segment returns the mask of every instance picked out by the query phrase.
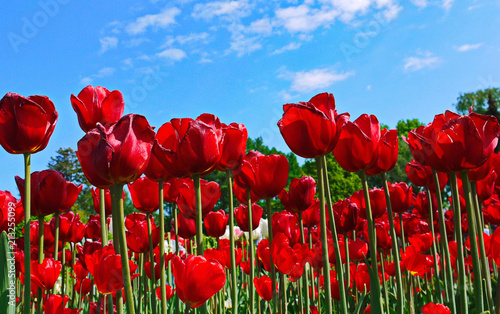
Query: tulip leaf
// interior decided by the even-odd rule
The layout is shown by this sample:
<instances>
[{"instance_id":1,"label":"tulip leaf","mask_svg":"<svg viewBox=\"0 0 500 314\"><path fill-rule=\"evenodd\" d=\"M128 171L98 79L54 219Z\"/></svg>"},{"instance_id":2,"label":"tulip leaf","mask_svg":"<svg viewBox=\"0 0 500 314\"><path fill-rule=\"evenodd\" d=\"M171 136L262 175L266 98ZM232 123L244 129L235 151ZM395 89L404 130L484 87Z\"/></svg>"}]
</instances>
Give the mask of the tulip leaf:
<instances>
[{"instance_id":1,"label":"tulip leaf","mask_svg":"<svg viewBox=\"0 0 500 314\"><path fill-rule=\"evenodd\" d=\"M7 233L3 231L0 237L0 261L2 261L0 264L0 302L3 306L8 305L5 313L10 314L14 314L15 312L16 301L15 292L15 284L16 280L15 273L15 265L14 254L11 249L10 246ZM9 272L9 267L14 271Z\"/></svg>"},{"instance_id":2,"label":"tulip leaf","mask_svg":"<svg viewBox=\"0 0 500 314\"><path fill-rule=\"evenodd\" d=\"M365 299L367 295L366 291L366 287L365 286L365 291L362 293L360 297L357 305L353 313L353 314L357 314L361 313L363 308L363 304L365 303Z\"/></svg>"}]
</instances>

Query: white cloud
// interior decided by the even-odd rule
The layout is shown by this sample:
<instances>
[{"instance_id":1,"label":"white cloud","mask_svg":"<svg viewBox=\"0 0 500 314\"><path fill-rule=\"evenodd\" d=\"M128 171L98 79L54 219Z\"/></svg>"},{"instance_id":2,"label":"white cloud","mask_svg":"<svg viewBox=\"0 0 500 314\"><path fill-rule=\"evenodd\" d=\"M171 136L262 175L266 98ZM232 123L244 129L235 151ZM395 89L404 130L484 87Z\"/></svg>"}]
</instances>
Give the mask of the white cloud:
<instances>
[{"instance_id":1,"label":"white cloud","mask_svg":"<svg viewBox=\"0 0 500 314\"><path fill-rule=\"evenodd\" d=\"M334 69L325 68L323 69L314 69L309 71L291 72L280 70L282 73L278 77L292 81L291 89L296 92L303 93L310 92L319 89L327 88L337 82L345 80L354 74L353 72L341 73L337 73Z\"/></svg>"},{"instance_id":2,"label":"white cloud","mask_svg":"<svg viewBox=\"0 0 500 314\"><path fill-rule=\"evenodd\" d=\"M113 75L115 71L115 68L111 67L107 67L100 70L99 70L97 74L95 74L95 77L100 78Z\"/></svg>"},{"instance_id":3,"label":"white cloud","mask_svg":"<svg viewBox=\"0 0 500 314\"><path fill-rule=\"evenodd\" d=\"M260 19L253 22L246 28L246 32L259 34L266 35L271 35L273 30L273 25L271 21L268 17L267 17Z\"/></svg>"},{"instance_id":4,"label":"white cloud","mask_svg":"<svg viewBox=\"0 0 500 314\"><path fill-rule=\"evenodd\" d=\"M303 4L296 7L290 7L276 10L276 16L280 22L290 33L305 32L311 32L322 26L328 26L333 23L338 14L338 12L334 10L324 10L312 9L307 5Z\"/></svg>"},{"instance_id":5,"label":"white cloud","mask_svg":"<svg viewBox=\"0 0 500 314\"><path fill-rule=\"evenodd\" d=\"M427 0L411 0L411 2L415 5L419 7L424 8L428 5Z\"/></svg>"},{"instance_id":6,"label":"white cloud","mask_svg":"<svg viewBox=\"0 0 500 314\"><path fill-rule=\"evenodd\" d=\"M90 85L92 83L93 79L90 77L85 77L80 80L80 84L85 85Z\"/></svg>"},{"instance_id":7,"label":"white cloud","mask_svg":"<svg viewBox=\"0 0 500 314\"><path fill-rule=\"evenodd\" d=\"M246 0L237 0L233 1L217 1L206 3L199 3L195 5L192 14L193 17L199 19L209 20L216 16L235 17L243 17L249 15L251 11L251 7Z\"/></svg>"},{"instance_id":8,"label":"white cloud","mask_svg":"<svg viewBox=\"0 0 500 314\"><path fill-rule=\"evenodd\" d=\"M299 49L301 47L301 43L293 42L290 43L290 44L283 46L283 47L276 50L271 54L275 55L273 54L279 54L283 53L287 51Z\"/></svg>"},{"instance_id":9,"label":"white cloud","mask_svg":"<svg viewBox=\"0 0 500 314\"><path fill-rule=\"evenodd\" d=\"M176 23L175 17L182 12L177 8L173 7L171 8L167 8L158 14L149 14L138 18L133 22L127 25L125 29L128 34L135 35L145 32L148 27L159 28L166 28L171 25Z\"/></svg>"},{"instance_id":10,"label":"white cloud","mask_svg":"<svg viewBox=\"0 0 500 314\"><path fill-rule=\"evenodd\" d=\"M128 48L134 48L139 46L143 43L152 41L150 39L142 37L137 37L139 38L131 38L130 40L121 42Z\"/></svg>"},{"instance_id":11,"label":"white cloud","mask_svg":"<svg viewBox=\"0 0 500 314\"><path fill-rule=\"evenodd\" d=\"M118 43L118 38L116 37L104 37L100 39L100 41L101 47L99 53L101 54L109 50L117 47Z\"/></svg>"},{"instance_id":12,"label":"white cloud","mask_svg":"<svg viewBox=\"0 0 500 314\"><path fill-rule=\"evenodd\" d=\"M372 87L371 85L368 85L366 88L367 91L370 91Z\"/></svg>"},{"instance_id":13,"label":"white cloud","mask_svg":"<svg viewBox=\"0 0 500 314\"><path fill-rule=\"evenodd\" d=\"M442 7L446 10L450 10L455 0L443 0L442 3Z\"/></svg>"},{"instance_id":14,"label":"white cloud","mask_svg":"<svg viewBox=\"0 0 500 314\"><path fill-rule=\"evenodd\" d=\"M166 47L170 46L176 42L177 42L182 45L184 44L202 41L200 42L208 43L209 41L209 33L205 32L201 32L203 33L192 33L188 35L168 36L165 45L161 47Z\"/></svg>"},{"instance_id":15,"label":"white cloud","mask_svg":"<svg viewBox=\"0 0 500 314\"><path fill-rule=\"evenodd\" d=\"M358 15L363 15L367 13L373 7L379 10L385 9L384 14L388 20L394 19L402 8L397 4L397 1L393 0L320 0L320 2L329 6L338 13L340 19L345 22L349 22ZM421 0L415 0L418 1L423 1Z\"/></svg>"},{"instance_id":16,"label":"white cloud","mask_svg":"<svg viewBox=\"0 0 500 314\"><path fill-rule=\"evenodd\" d=\"M235 51L239 57L240 57L246 54L249 54L262 48L262 44L259 41L259 37L248 37L242 34L238 33L234 33L231 37L231 41L229 51Z\"/></svg>"},{"instance_id":17,"label":"white cloud","mask_svg":"<svg viewBox=\"0 0 500 314\"><path fill-rule=\"evenodd\" d=\"M187 55L183 50L174 48L168 48L157 54L158 57L166 58L175 61L179 61L187 57Z\"/></svg>"},{"instance_id":18,"label":"white cloud","mask_svg":"<svg viewBox=\"0 0 500 314\"><path fill-rule=\"evenodd\" d=\"M416 56L407 58L404 61L404 70L407 71L416 71L420 70L424 68L433 67L437 65L442 61L439 57L433 56L433 54L429 52L421 53L423 52L418 52L420 56Z\"/></svg>"},{"instance_id":19,"label":"white cloud","mask_svg":"<svg viewBox=\"0 0 500 314\"><path fill-rule=\"evenodd\" d=\"M465 44L461 46L455 47L456 50L460 52L466 52L471 50L475 50L479 48L484 44L482 43L479 43L475 44Z\"/></svg>"}]
</instances>

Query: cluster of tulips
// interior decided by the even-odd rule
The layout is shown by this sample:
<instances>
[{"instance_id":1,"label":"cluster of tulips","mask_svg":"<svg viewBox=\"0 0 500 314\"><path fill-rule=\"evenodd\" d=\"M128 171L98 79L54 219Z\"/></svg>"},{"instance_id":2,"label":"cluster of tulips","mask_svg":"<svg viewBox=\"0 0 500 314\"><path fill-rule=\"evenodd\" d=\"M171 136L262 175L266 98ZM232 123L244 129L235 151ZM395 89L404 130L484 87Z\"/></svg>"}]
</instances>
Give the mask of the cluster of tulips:
<instances>
[{"instance_id":1,"label":"cluster of tulips","mask_svg":"<svg viewBox=\"0 0 500 314\"><path fill-rule=\"evenodd\" d=\"M92 215L86 225L70 210L82 189L54 170L30 172L31 155L45 149L59 117L52 102L45 96L24 97L10 92L0 100L0 143L8 153L24 155L25 177L15 177L22 199L16 200L9 191L0 192L0 232L4 231L1 244L10 240L6 250L16 258L14 299L7 304L17 311L44 313L158 313L199 311L203 313L318 313L406 313L462 313L500 310L500 298L493 297L500 257L500 231L491 228L500 224L500 156L494 153L500 131L496 118L473 113L463 116L448 112L435 116L433 122L411 131L405 140L415 158L405 168L411 184L387 182L385 174L395 166L398 156L399 138L396 130L381 129L376 116L364 114L352 122L348 113L337 114L333 94L322 93L305 102L284 105L284 112L278 126L287 145L298 156L316 159L317 181L310 177L294 178L286 189L289 178L289 161L282 155L264 155L256 151L246 152L247 130L243 124L223 124L213 114L203 114L196 118L173 119L154 131L144 116L133 114L123 116L124 102L120 92L88 85L77 96L71 95L71 102L85 135L78 143L77 155L86 178L94 187L92 191L96 215ZM331 152L343 170L359 173L364 189L336 203L332 203L326 157ZM230 208L213 210L221 195L220 185L200 178L213 171L226 172ZM124 216L125 183L138 212ZM366 176L382 176L383 187L369 189ZM164 222L165 206L172 206L173 222L168 234ZM24 239L13 239L13 228L24 220ZM283 208L273 208L271 200L280 198ZM441 194L449 182L451 198ZM156 223L152 214L157 211L160 215Z\"/></svg>"}]
</instances>

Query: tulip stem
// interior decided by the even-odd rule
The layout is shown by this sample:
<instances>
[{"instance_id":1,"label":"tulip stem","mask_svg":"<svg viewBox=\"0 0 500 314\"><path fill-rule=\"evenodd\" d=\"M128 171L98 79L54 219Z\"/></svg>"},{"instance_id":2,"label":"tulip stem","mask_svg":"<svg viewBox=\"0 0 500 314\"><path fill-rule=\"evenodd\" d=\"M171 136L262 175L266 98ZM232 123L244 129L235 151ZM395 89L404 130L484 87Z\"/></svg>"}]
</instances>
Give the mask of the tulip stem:
<instances>
[{"instance_id":1,"label":"tulip stem","mask_svg":"<svg viewBox=\"0 0 500 314\"><path fill-rule=\"evenodd\" d=\"M452 197L454 212L453 219L454 217L454 229L456 237L457 247L457 252L458 282L458 286L460 297L460 312L466 314L468 313L467 290L465 267L464 259L463 244L462 232L461 213L459 197L459 192L457 184L457 178L456 173L453 172L449 174L450 178Z\"/></svg>"},{"instance_id":2,"label":"tulip stem","mask_svg":"<svg viewBox=\"0 0 500 314\"><path fill-rule=\"evenodd\" d=\"M276 272L274 264L272 260L272 254L269 254L270 262L272 287L273 297L273 308L274 312L272 313L277 313L278 295L276 289ZM272 218L272 214L271 199L267 198L269 199L266 199L266 205L268 224L268 235L269 245L270 247L273 240Z\"/></svg>"},{"instance_id":3,"label":"tulip stem","mask_svg":"<svg viewBox=\"0 0 500 314\"><path fill-rule=\"evenodd\" d=\"M154 251L152 235L152 231L151 222L152 217L151 214L148 214L147 217L148 239L149 237L149 259L151 268L150 289L151 292L153 296L152 297L152 314L156 314L157 307L156 304L155 287L156 279L155 270Z\"/></svg>"},{"instance_id":4,"label":"tulip stem","mask_svg":"<svg viewBox=\"0 0 500 314\"><path fill-rule=\"evenodd\" d=\"M197 254L202 256L204 252L203 241L203 223L202 202L201 197L200 176L195 174L193 177L195 191L196 205L196 238Z\"/></svg>"},{"instance_id":5,"label":"tulip stem","mask_svg":"<svg viewBox=\"0 0 500 314\"><path fill-rule=\"evenodd\" d=\"M321 242L322 246L323 268L324 285L325 295L325 313L332 313L331 290L330 273L330 269L328 249L328 242L326 222L325 203L325 198L323 178L323 166L322 157L316 157L316 164L317 168L318 182L320 202L320 220Z\"/></svg>"},{"instance_id":6,"label":"tulip stem","mask_svg":"<svg viewBox=\"0 0 500 314\"><path fill-rule=\"evenodd\" d=\"M315 305L315 291L316 291L314 279L314 268L311 266L309 270L311 278L311 305ZM312 242L311 227L308 227L309 241L309 248L311 251L313 247Z\"/></svg>"},{"instance_id":7,"label":"tulip stem","mask_svg":"<svg viewBox=\"0 0 500 314\"><path fill-rule=\"evenodd\" d=\"M381 174L383 180L385 196L387 207L388 213L388 217L390 228L390 233L392 241L393 252L395 269L396 274L397 294L397 314L404 314L404 306L405 302L400 263L399 249L394 223L394 218L388 185L387 180L385 173ZM403 233L403 230L400 231Z\"/></svg>"},{"instance_id":8,"label":"tulip stem","mask_svg":"<svg viewBox=\"0 0 500 314\"><path fill-rule=\"evenodd\" d=\"M31 154L25 152L24 157L25 182L24 203L25 216L24 239L24 261L25 269L24 292L24 298L23 302L24 310L24 314L30 314L31 306L31 245L30 238L31 216Z\"/></svg>"},{"instance_id":9,"label":"tulip stem","mask_svg":"<svg viewBox=\"0 0 500 314\"><path fill-rule=\"evenodd\" d=\"M44 259L44 229L45 223L43 215L38 217L39 233L38 264L42 264ZM37 292L37 313L40 314L42 313L43 299L43 292L42 288L38 287Z\"/></svg>"},{"instance_id":10,"label":"tulip stem","mask_svg":"<svg viewBox=\"0 0 500 314\"><path fill-rule=\"evenodd\" d=\"M134 303L134 296L132 292L130 270L126 239L124 221L124 210L123 189L123 185L118 184L111 187L112 200L116 205L112 206L114 211L113 214L113 218L117 220L116 225L118 228L118 239L116 239L120 244L120 253L121 257L123 278L125 294L127 309L127 314L135 314ZM151 292L152 294L155 292Z\"/></svg>"},{"instance_id":11,"label":"tulip stem","mask_svg":"<svg viewBox=\"0 0 500 314\"><path fill-rule=\"evenodd\" d=\"M231 268L230 272L231 276L231 296L233 313L238 313L238 307L237 280L236 267L235 250L234 227L234 212L233 193L232 174L231 170L226 170L226 176L228 188L229 198L229 226L230 248L230 256Z\"/></svg>"},{"instance_id":12,"label":"tulip stem","mask_svg":"<svg viewBox=\"0 0 500 314\"><path fill-rule=\"evenodd\" d=\"M436 195L438 208L439 230L442 249L444 253L445 258L443 271L445 275L445 282L447 282L448 291L447 292L448 298L447 296L448 304L453 314L457 313L455 298L454 279L453 274L453 270L451 267L451 261L449 249L448 244L447 234L445 226L446 226L444 216L439 178L437 172L433 169L433 175L434 183L436 191Z\"/></svg>"},{"instance_id":13,"label":"tulip stem","mask_svg":"<svg viewBox=\"0 0 500 314\"><path fill-rule=\"evenodd\" d=\"M305 300L305 307L308 311L309 310L310 302L308 295L308 286L309 286L306 266L304 264L304 267L302 279L302 293ZM302 216L302 212L298 212L299 218L299 219L301 238L301 244L305 244L304 226Z\"/></svg>"},{"instance_id":14,"label":"tulip stem","mask_svg":"<svg viewBox=\"0 0 500 314\"><path fill-rule=\"evenodd\" d=\"M58 261L58 256L59 250L58 246L59 238L60 220L59 216L61 212L57 211L54 218L55 219L54 242L54 257L55 261Z\"/></svg>"},{"instance_id":15,"label":"tulip stem","mask_svg":"<svg viewBox=\"0 0 500 314\"><path fill-rule=\"evenodd\" d=\"M255 312L254 304L255 300L254 286L253 282L254 276L254 255L253 222L253 216L251 196L251 190L248 188L247 192L248 220L249 232L248 251L250 267L250 271L248 283L249 291L249 304L250 314L256 313Z\"/></svg>"},{"instance_id":16,"label":"tulip stem","mask_svg":"<svg viewBox=\"0 0 500 314\"><path fill-rule=\"evenodd\" d=\"M158 181L159 189L159 211L160 243L159 242L160 249L160 280L161 302L161 313L166 313L167 311L166 281L165 270L165 237L164 214L164 204L163 195L164 197L163 181ZM170 242L170 236L169 239Z\"/></svg>"},{"instance_id":17,"label":"tulip stem","mask_svg":"<svg viewBox=\"0 0 500 314\"><path fill-rule=\"evenodd\" d=\"M339 290L341 306L341 312L344 314L348 314L348 308L347 304L345 287L343 266L337 232L335 223L334 218L332 202L330 189L329 182L327 164L325 155L319 158L321 158L323 173L323 182L326 199L329 213L329 217L333 217L330 220L330 228L332 233L334 249L336 258L336 269L337 279L339 286ZM330 295L326 296L330 298Z\"/></svg>"},{"instance_id":18,"label":"tulip stem","mask_svg":"<svg viewBox=\"0 0 500 314\"><path fill-rule=\"evenodd\" d=\"M108 245L108 238L107 223L105 209L105 190L103 189L99 189L99 198L100 214L101 234L101 238L102 246L103 248Z\"/></svg>"},{"instance_id":19,"label":"tulip stem","mask_svg":"<svg viewBox=\"0 0 500 314\"><path fill-rule=\"evenodd\" d=\"M471 189L470 182L468 178L468 172L469 171L465 170L460 172L463 184L467 215L469 238L471 250L472 257L474 278L473 281L474 285L475 303L476 310L480 313L484 311L484 302L482 293L483 289L482 282L483 276L482 276L480 260L479 259L477 237L476 221L476 217L473 205L471 194Z\"/></svg>"},{"instance_id":20,"label":"tulip stem","mask_svg":"<svg viewBox=\"0 0 500 314\"><path fill-rule=\"evenodd\" d=\"M368 232L370 251L371 267L372 271L370 274L370 281L371 289L370 293L371 309L372 313L383 313L381 302L381 298L380 285L378 274L377 253L377 248L375 228L374 221L372 215L370 200L369 195L369 189L366 174L364 170L359 173L361 178L363 187L366 210L366 214L368 226Z\"/></svg>"}]
</instances>

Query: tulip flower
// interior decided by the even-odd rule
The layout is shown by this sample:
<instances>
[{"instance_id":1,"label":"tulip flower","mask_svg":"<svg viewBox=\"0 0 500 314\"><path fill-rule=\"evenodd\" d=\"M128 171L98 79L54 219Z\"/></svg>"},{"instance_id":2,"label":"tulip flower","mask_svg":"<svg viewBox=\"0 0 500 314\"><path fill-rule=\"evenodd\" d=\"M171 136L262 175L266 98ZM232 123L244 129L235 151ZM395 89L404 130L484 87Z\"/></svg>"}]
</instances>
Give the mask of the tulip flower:
<instances>
[{"instance_id":1,"label":"tulip flower","mask_svg":"<svg viewBox=\"0 0 500 314\"><path fill-rule=\"evenodd\" d=\"M273 291L271 278L265 275L262 275L264 276L254 278L253 282L255 286L257 292L261 298L268 302L272 300L273 298ZM275 288L278 292L278 288L277 284Z\"/></svg>"},{"instance_id":2,"label":"tulip flower","mask_svg":"<svg viewBox=\"0 0 500 314\"><path fill-rule=\"evenodd\" d=\"M402 262L405 267L410 273L411 275L416 276L421 276L427 273L433 266L433 256L420 254L415 247L411 245L406 248L405 253L402 253Z\"/></svg>"},{"instance_id":3,"label":"tulip flower","mask_svg":"<svg viewBox=\"0 0 500 314\"><path fill-rule=\"evenodd\" d=\"M125 221L125 226L127 229L126 233L127 245L130 250L136 253L145 253L149 251L149 238L147 222L148 218L146 214L140 213L133 213L126 216ZM152 217L150 217L152 228L151 236L153 244L153 248L159 244L160 240L160 229L156 226Z\"/></svg>"},{"instance_id":4,"label":"tulip flower","mask_svg":"<svg viewBox=\"0 0 500 314\"><path fill-rule=\"evenodd\" d=\"M187 218L194 219L196 218L196 200L194 184L193 180L189 179L185 179L183 183L179 186L179 199L177 200L177 204L181 213ZM221 192L219 184L215 182L209 182L205 180L200 180L201 195L202 211L202 217L204 217L212 210L219 199L221 195Z\"/></svg>"},{"instance_id":5,"label":"tulip flower","mask_svg":"<svg viewBox=\"0 0 500 314\"><path fill-rule=\"evenodd\" d=\"M47 300L44 301L43 308L43 312L46 314L76 314L80 313L78 309L73 309L67 308L65 307L69 301L69 297L67 296L56 295L52 294L52 295L48 296Z\"/></svg>"},{"instance_id":6,"label":"tulip flower","mask_svg":"<svg viewBox=\"0 0 500 314\"><path fill-rule=\"evenodd\" d=\"M356 225L359 208L357 204L349 199L345 199L337 202L333 204L333 210L335 223L338 233L344 234L355 229Z\"/></svg>"},{"instance_id":7,"label":"tulip flower","mask_svg":"<svg viewBox=\"0 0 500 314\"><path fill-rule=\"evenodd\" d=\"M59 241L64 242L78 243L82 240L85 234L85 225L80 221L78 212L76 215L70 211L59 216L60 221L59 228ZM50 229L54 235L55 233L55 218L52 218L50 222Z\"/></svg>"},{"instance_id":8,"label":"tulip flower","mask_svg":"<svg viewBox=\"0 0 500 314\"><path fill-rule=\"evenodd\" d=\"M415 248L416 252L420 253L424 253L430 250L430 249L432 245L433 238L432 234L429 232L427 233L417 234L413 236L408 239L411 245Z\"/></svg>"},{"instance_id":9,"label":"tulip flower","mask_svg":"<svg viewBox=\"0 0 500 314\"><path fill-rule=\"evenodd\" d=\"M365 242L361 240L356 240L354 241L349 241L348 247L349 249L349 258L353 261L360 261L364 260L367 256L368 250L368 244Z\"/></svg>"},{"instance_id":10,"label":"tulip flower","mask_svg":"<svg viewBox=\"0 0 500 314\"><path fill-rule=\"evenodd\" d=\"M309 208L313 204L316 191L316 184L315 180L311 177L304 176L300 178L293 178L290 184L289 192L283 189L280 193L279 197L282 203L286 210L292 213L297 213L302 212Z\"/></svg>"},{"instance_id":11,"label":"tulip flower","mask_svg":"<svg viewBox=\"0 0 500 314\"><path fill-rule=\"evenodd\" d=\"M388 185L389 188L390 200L393 212L397 213L401 213L409 210L412 204L413 188L402 182L392 184L390 182Z\"/></svg>"},{"instance_id":12,"label":"tulip flower","mask_svg":"<svg viewBox=\"0 0 500 314\"><path fill-rule=\"evenodd\" d=\"M286 185L287 184L289 167L288 161L285 156L276 154L266 156L256 156L247 161L244 161L241 166L241 171L248 181L251 189L258 197L265 199L269 199L277 196Z\"/></svg>"},{"instance_id":13,"label":"tulip flower","mask_svg":"<svg viewBox=\"0 0 500 314\"><path fill-rule=\"evenodd\" d=\"M193 219L185 218L183 214L178 214L177 217L178 231L178 235L181 237L185 239L189 239L193 238L196 234L196 229L195 220Z\"/></svg>"},{"instance_id":14,"label":"tulip flower","mask_svg":"<svg viewBox=\"0 0 500 314\"><path fill-rule=\"evenodd\" d=\"M236 221L241 230L245 232L249 232L250 228L249 229L248 209L247 205L242 204L235 208L234 211ZM256 204L252 204L252 230L255 230L259 226L259 222L263 213L263 208Z\"/></svg>"},{"instance_id":15,"label":"tulip flower","mask_svg":"<svg viewBox=\"0 0 500 314\"><path fill-rule=\"evenodd\" d=\"M308 209L303 212L302 213L302 217L304 226L310 228L311 228L320 224L320 215L319 200L316 200Z\"/></svg>"},{"instance_id":16,"label":"tulip flower","mask_svg":"<svg viewBox=\"0 0 500 314\"><path fill-rule=\"evenodd\" d=\"M283 212L274 213L271 220L272 225L273 237L278 233L282 233L289 239L291 244L300 243L301 237L299 221L298 222L297 216L287 211L281 211Z\"/></svg>"},{"instance_id":17,"label":"tulip flower","mask_svg":"<svg viewBox=\"0 0 500 314\"><path fill-rule=\"evenodd\" d=\"M6 233L12 233L16 225L22 221L24 217L24 209L21 200L18 201L9 191L0 191L0 234L2 231L6 231Z\"/></svg>"},{"instance_id":18,"label":"tulip flower","mask_svg":"<svg viewBox=\"0 0 500 314\"><path fill-rule=\"evenodd\" d=\"M90 215L90 216L85 227L85 238L93 240L97 240L101 239L101 230L100 219L99 215Z\"/></svg>"},{"instance_id":19,"label":"tulip flower","mask_svg":"<svg viewBox=\"0 0 500 314\"><path fill-rule=\"evenodd\" d=\"M369 189L370 202L373 218L378 218L382 216L386 211L387 206L386 204L385 193L383 189L375 188L370 190ZM358 214L360 218L367 219L366 212L366 208L364 198L362 191L358 191L353 194L351 198L351 202L356 204L359 209Z\"/></svg>"},{"instance_id":20,"label":"tulip flower","mask_svg":"<svg viewBox=\"0 0 500 314\"><path fill-rule=\"evenodd\" d=\"M158 183L146 177L141 177L133 182L128 184L127 185L129 189L131 198L135 208L143 213L150 213L154 211L159 209L159 190Z\"/></svg>"},{"instance_id":21,"label":"tulip flower","mask_svg":"<svg viewBox=\"0 0 500 314\"><path fill-rule=\"evenodd\" d=\"M99 196L101 189L91 188L91 193L92 193L94 209L96 213L96 214L100 215L100 201ZM105 216L109 216L112 214L111 195L109 188L104 190L105 198ZM125 199L125 195L124 193L124 197Z\"/></svg>"},{"instance_id":22,"label":"tulip flower","mask_svg":"<svg viewBox=\"0 0 500 314\"><path fill-rule=\"evenodd\" d=\"M366 175L376 175L387 172L393 169L396 164L398 156L398 152L399 144L397 130L393 129L392 130L384 129L381 131L381 135L375 158L376 161L372 167L366 170Z\"/></svg>"},{"instance_id":23,"label":"tulip flower","mask_svg":"<svg viewBox=\"0 0 500 314\"><path fill-rule=\"evenodd\" d=\"M38 287L44 290L51 290L54 286L61 271L62 265L60 261L56 261L52 258L45 258L42 263L39 264L38 261L32 261L31 266L31 281Z\"/></svg>"},{"instance_id":24,"label":"tulip flower","mask_svg":"<svg viewBox=\"0 0 500 314\"><path fill-rule=\"evenodd\" d=\"M433 191L435 188L433 177L433 171L431 167L426 165L422 165L414 159L412 159L411 162L406 165L405 170L406 174L413 185L420 186L429 186L429 189ZM441 192L445 188L448 181L448 174L438 171L437 173Z\"/></svg>"},{"instance_id":25,"label":"tulip flower","mask_svg":"<svg viewBox=\"0 0 500 314\"><path fill-rule=\"evenodd\" d=\"M171 287L170 285L166 285L165 287L166 289L166 293L167 301L171 299L174 294L176 290ZM161 298L161 287L158 287L156 290L156 295L159 300L163 300Z\"/></svg>"},{"instance_id":26,"label":"tulip flower","mask_svg":"<svg viewBox=\"0 0 500 314\"><path fill-rule=\"evenodd\" d=\"M421 310L422 314L451 314L451 310L446 306L442 304L435 304L431 302L422 307Z\"/></svg>"},{"instance_id":27,"label":"tulip flower","mask_svg":"<svg viewBox=\"0 0 500 314\"><path fill-rule=\"evenodd\" d=\"M207 232L210 237L218 238L224 235L228 221L229 215L227 214L222 209L215 212L211 212L207 214L204 220L205 227Z\"/></svg>"},{"instance_id":28,"label":"tulip flower","mask_svg":"<svg viewBox=\"0 0 500 314\"><path fill-rule=\"evenodd\" d=\"M116 90L111 92L105 88L99 86L93 87L90 85L83 89L77 96L71 95L71 103L74 110L77 114L79 124L82 130L86 133L96 127L97 123L104 125L116 122L121 118L124 110L124 103L123 96L120 91Z\"/></svg>"},{"instance_id":29,"label":"tulip flower","mask_svg":"<svg viewBox=\"0 0 500 314\"><path fill-rule=\"evenodd\" d=\"M214 260L208 260L201 256L194 256L192 255L183 260L176 255L172 260L172 269L175 280L176 291L178 296L181 301L192 308L198 307L202 305L216 293L222 289L226 282L225 272L223 266L218 262Z\"/></svg>"},{"instance_id":30,"label":"tulip flower","mask_svg":"<svg viewBox=\"0 0 500 314\"><path fill-rule=\"evenodd\" d=\"M246 127L242 124L232 123L228 125L222 123L221 127L224 138L221 149L221 158L217 167L218 170L221 171L231 170L239 166L242 161L244 154L245 156L246 145L248 137L248 133Z\"/></svg>"}]
</instances>

